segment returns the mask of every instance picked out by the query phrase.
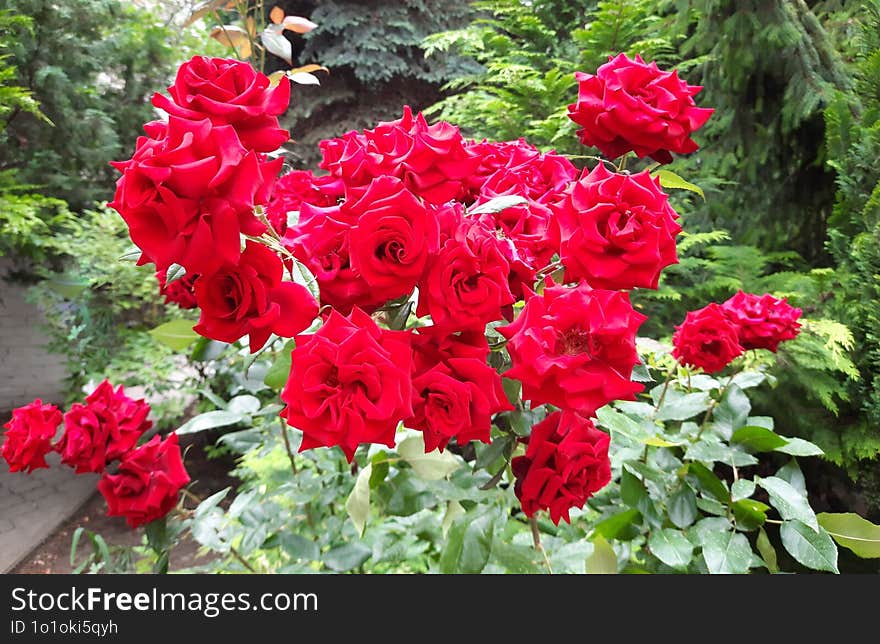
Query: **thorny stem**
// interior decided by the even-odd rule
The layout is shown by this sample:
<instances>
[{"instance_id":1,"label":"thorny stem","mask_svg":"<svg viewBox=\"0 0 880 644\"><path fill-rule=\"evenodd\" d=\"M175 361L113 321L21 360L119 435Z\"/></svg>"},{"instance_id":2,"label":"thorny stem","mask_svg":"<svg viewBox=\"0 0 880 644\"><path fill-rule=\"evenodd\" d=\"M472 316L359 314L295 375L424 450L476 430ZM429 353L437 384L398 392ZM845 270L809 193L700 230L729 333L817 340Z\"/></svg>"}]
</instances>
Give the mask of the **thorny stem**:
<instances>
[{"instance_id":1,"label":"thorny stem","mask_svg":"<svg viewBox=\"0 0 880 644\"><path fill-rule=\"evenodd\" d=\"M546 551L540 541L540 534L536 517L532 515L529 519L533 540L534 548L542 554L544 562L547 567L550 574L553 574L552 568L548 557Z\"/></svg>"},{"instance_id":2,"label":"thorny stem","mask_svg":"<svg viewBox=\"0 0 880 644\"><path fill-rule=\"evenodd\" d=\"M287 432L287 428L283 418L280 420L281 432L286 452L291 466L292 474L296 477L298 472L295 461L295 457L292 451Z\"/></svg>"}]
</instances>

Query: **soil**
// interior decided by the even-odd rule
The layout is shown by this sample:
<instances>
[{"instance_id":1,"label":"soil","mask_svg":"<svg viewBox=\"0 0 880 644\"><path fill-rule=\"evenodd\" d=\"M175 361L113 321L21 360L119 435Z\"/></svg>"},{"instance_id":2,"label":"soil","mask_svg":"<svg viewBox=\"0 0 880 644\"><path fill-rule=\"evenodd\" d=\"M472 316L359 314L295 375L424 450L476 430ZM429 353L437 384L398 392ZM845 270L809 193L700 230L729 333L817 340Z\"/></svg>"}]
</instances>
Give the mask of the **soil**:
<instances>
[{"instance_id":1,"label":"soil","mask_svg":"<svg viewBox=\"0 0 880 644\"><path fill-rule=\"evenodd\" d=\"M74 572L70 560L71 541L74 531L81 526L100 535L111 549L115 546L140 546L143 531L130 529L123 518L106 516L106 503L98 491L73 515L10 572L24 574L53 574ZM235 491L238 481L229 474L234 467L234 461L231 457L209 458L205 450L206 440L197 435L181 437L180 442L185 454L185 464L193 482L188 489L196 496L204 498L229 486ZM169 572L202 565L209 562L209 555L199 553L200 546L187 534L170 553ZM79 548L82 554L77 557L77 564L84 557L87 550L85 540ZM222 505L226 505L234 498L231 492ZM185 505L190 508L196 504L188 500Z\"/></svg>"}]
</instances>

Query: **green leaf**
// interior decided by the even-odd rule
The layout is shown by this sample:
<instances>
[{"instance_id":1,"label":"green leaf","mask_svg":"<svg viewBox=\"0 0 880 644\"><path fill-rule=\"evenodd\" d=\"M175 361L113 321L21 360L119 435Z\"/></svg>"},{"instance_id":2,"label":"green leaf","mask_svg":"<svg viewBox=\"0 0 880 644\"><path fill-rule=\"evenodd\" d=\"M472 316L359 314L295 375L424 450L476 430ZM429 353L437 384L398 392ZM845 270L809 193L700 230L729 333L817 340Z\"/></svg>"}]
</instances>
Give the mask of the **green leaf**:
<instances>
[{"instance_id":1,"label":"green leaf","mask_svg":"<svg viewBox=\"0 0 880 644\"><path fill-rule=\"evenodd\" d=\"M332 549L323 555L323 562L326 567L336 572L345 572L353 569L364 563L370 556L372 552L371 548L360 542L350 542Z\"/></svg>"},{"instance_id":2,"label":"green leaf","mask_svg":"<svg viewBox=\"0 0 880 644\"><path fill-rule=\"evenodd\" d=\"M703 190L698 186L684 179L677 174L671 171L663 169L654 172L651 177L659 178L661 186L665 188L681 189L693 192L701 196L705 202L705 196Z\"/></svg>"},{"instance_id":3,"label":"green leaf","mask_svg":"<svg viewBox=\"0 0 880 644\"><path fill-rule=\"evenodd\" d=\"M736 501L750 497L754 492L756 488L756 485L754 481L747 479L739 479L734 481L731 487L731 500Z\"/></svg>"},{"instance_id":4,"label":"green leaf","mask_svg":"<svg viewBox=\"0 0 880 644\"><path fill-rule=\"evenodd\" d=\"M447 451L443 452L436 450L426 454L422 434L411 436L403 440L397 447L398 454L411 466L418 476L425 480L441 480L463 465L463 460Z\"/></svg>"},{"instance_id":5,"label":"green leaf","mask_svg":"<svg viewBox=\"0 0 880 644\"><path fill-rule=\"evenodd\" d=\"M585 565L585 570L587 574L618 574L618 563L617 556L613 548L601 534L596 534L592 540L594 547L593 553L587 559Z\"/></svg>"},{"instance_id":6,"label":"green leaf","mask_svg":"<svg viewBox=\"0 0 880 644\"><path fill-rule=\"evenodd\" d=\"M830 535L823 528L819 527L818 531L798 520L790 520L783 523L780 529L780 534L783 545L790 554L800 563L808 568L838 573L837 563L838 555L837 549Z\"/></svg>"},{"instance_id":7,"label":"green leaf","mask_svg":"<svg viewBox=\"0 0 880 644\"><path fill-rule=\"evenodd\" d=\"M593 526L593 533L601 536L607 539L613 539L617 537L623 529L632 524L634 520L638 517L640 513L637 509L627 509L627 510L611 516L601 521Z\"/></svg>"},{"instance_id":8,"label":"green leaf","mask_svg":"<svg viewBox=\"0 0 880 644\"><path fill-rule=\"evenodd\" d=\"M767 568L770 573L775 573L779 572L777 561L777 556L776 551L763 528L759 528L759 533L756 542L756 546Z\"/></svg>"},{"instance_id":9,"label":"green leaf","mask_svg":"<svg viewBox=\"0 0 880 644\"><path fill-rule=\"evenodd\" d=\"M513 405L515 405L519 402L521 393L522 384L519 380L508 378L502 378L502 385L509 402Z\"/></svg>"},{"instance_id":10,"label":"green leaf","mask_svg":"<svg viewBox=\"0 0 880 644\"><path fill-rule=\"evenodd\" d=\"M652 532L648 541L648 545L651 551L660 561L673 568L685 570L692 559L694 545L686 538L684 534L677 530L666 528Z\"/></svg>"},{"instance_id":11,"label":"green leaf","mask_svg":"<svg viewBox=\"0 0 880 644\"><path fill-rule=\"evenodd\" d=\"M788 520L799 520L816 530L819 526L814 512L810 507L806 496L787 482L777 477L756 478L756 483L767 491L770 497L770 503L779 513L782 518Z\"/></svg>"},{"instance_id":12,"label":"green leaf","mask_svg":"<svg viewBox=\"0 0 880 644\"><path fill-rule=\"evenodd\" d=\"M548 554L552 569L555 574L583 574L586 572L585 567L586 559L595 552L595 547L593 543L583 539L567 543L553 549Z\"/></svg>"},{"instance_id":13,"label":"green leaf","mask_svg":"<svg viewBox=\"0 0 880 644\"><path fill-rule=\"evenodd\" d=\"M290 375L292 360L292 352L294 340L287 342L265 374L263 381L267 386L276 391L280 391L286 383Z\"/></svg>"},{"instance_id":14,"label":"green leaf","mask_svg":"<svg viewBox=\"0 0 880 644\"><path fill-rule=\"evenodd\" d=\"M880 526L874 524L855 513L821 513L816 516L820 526L825 529L838 544L849 549L861 558L880 558Z\"/></svg>"},{"instance_id":15,"label":"green leaf","mask_svg":"<svg viewBox=\"0 0 880 644\"><path fill-rule=\"evenodd\" d=\"M597 410L596 415L597 419L600 425L613 433L618 433L631 439L643 442L652 436L652 433L648 431L637 422L625 414L612 408L609 404Z\"/></svg>"},{"instance_id":16,"label":"green leaf","mask_svg":"<svg viewBox=\"0 0 880 644\"><path fill-rule=\"evenodd\" d=\"M738 528L747 531L752 531L763 525L766 520L766 511L770 508L765 504L752 499L741 499L731 504Z\"/></svg>"},{"instance_id":17,"label":"green leaf","mask_svg":"<svg viewBox=\"0 0 880 644\"><path fill-rule=\"evenodd\" d=\"M723 503L728 503L730 495L725 485L714 473L701 463L696 462L688 463L687 472L695 477L699 482L704 490Z\"/></svg>"},{"instance_id":18,"label":"green leaf","mask_svg":"<svg viewBox=\"0 0 880 644\"><path fill-rule=\"evenodd\" d=\"M46 281L48 287L66 299L74 299L88 287L88 281L82 278L68 274L54 276Z\"/></svg>"},{"instance_id":19,"label":"green leaf","mask_svg":"<svg viewBox=\"0 0 880 644\"><path fill-rule=\"evenodd\" d=\"M682 484L680 488L669 498L667 511L670 520L677 528L685 528L693 524L698 514L696 496L692 489L687 484Z\"/></svg>"},{"instance_id":20,"label":"green leaf","mask_svg":"<svg viewBox=\"0 0 880 644\"><path fill-rule=\"evenodd\" d=\"M670 389L667 394L662 406L657 412L655 417L659 420L672 420L681 421L689 419L700 414L708 409L711 403L711 398L707 392L699 392L683 394Z\"/></svg>"},{"instance_id":21,"label":"green leaf","mask_svg":"<svg viewBox=\"0 0 880 644\"><path fill-rule=\"evenodd\" d=\"M244 416L239 413L235 413L224 410L214 410L197 415L178 428L175 433L181 435L196 433L202 431L235 424L244 420Z\"/></svg>"},{"instance_id":22,"label":"green leaf","mask_svg":"<svg viewBox=\"0 0 880 644\"><path fill-rule=\"evenodd\" d=\"M440 571L446 574L462 573L467 574L476 574L482 571L488 562L494 539L494 530L498 515L496 511L492 510L479 514L469 513L456 519L448 533L446 546L441 555L439 563Z\"/></svg>"},{"instance_id":23,"label":"green leaf","mask_svg":"<svg viewBox=\"0 0 880 644\"><path fill-rule=\"evenodd\" d=\"M519 195L502 195L504 196L495 197L484 203L467 210L468 215L488 214L500 212L508 208L522 204L527 203L526 199Z\"/></svg>"},{"instance_id":24,"label":"green leaf","mask_svg":"<svg viewBox=\"0 0 880 644\"><path fill-rule=\"evenodd\" d=\"M193 323L191 320L177 319L165 323L153 329L148 332L154 339L176 351L181 351L187 347L200 337L193 329Z\"/></svg>"},{"instance_id":25,"label":"green leaf","mask_svg":"<svg viewBox=\"0 0 880 644\"><path fill-rule=\"evenodd\" d=\"M776 451L788 454L794 456L820 456L824 455L824 451L816 445L803 439L794 437L786 439L786 444L780 447L776 448Z\"/></svg>"},{"instance_id":26,"label":"green leaf","mask_svg":"<svg viewBox=\"0 0 880 644\"><path fill-rule=\"evenodd\" d=\"M510 544L499 541L493 544L491 555L492 560L504 568L506 572L513 574L524 574L546 572L543 568L543 559L540 553L530 546Z\"/></svg>"},{"instance_id":27,"label":"green leaf","mask_svg":"<svg viewBox=\"0 0 880 644\"><path fill-rule=\"evenodd\" d=\"M641 480L633 474L624 468L621 473L621 481L620 483L621 497L624 503L630 507L637 508L642 499L647 497L647 491Z\"/></svg>"},{"instance_id":28,"label":"green leaf","mask_svg":"<svg viewBox=\"0 0 880 644\"><path fill-rule=\"evenodd\" d=\"M447 503L447 508L442 521L441 528L444 538L447 536L449 529L457 518L465 514L465 510L458 501L453 500Z\"/></svg>"},{"instance_id":29,"label":"green leaf","mask_svg":"<svg viewBox=\"0 0 880 644\"><path fill-rule=\"evenodd\" d=\"M756 452L763 452L774 451L789 444L787 440L770 430L762 427L754 426L746 426L738 429L733 433L730 439L731 443L737 443L742 445L751 451Z\"/></svg>"},{"instance_id":30,"label":"green leaf","mask_svg":"<svg viewBox=\"0 0 880 644\"><path fill-rule=\"evenodd\" d=\"M368 465L359 472L354 486L346 502L345 507L346 511L357 529L358 535L362 537L370 512L370 480L372 473L372 466Z\"/></svg>"},{"instance_id":31,"label":"green leaf","mask_svg":"<svg viewBox=\"0 0 880 644\"><path fill-rule=\"evenodd\" d=\"M285 530L278 535L280 547L294 560L314 561L320 558L320 549L315 542L301 535L292 533Z\"/></svg>"},{"instance_id":32,"label":"green leaf","mask_svg":"<svg viewBox=\"0 0 880 644\"><path fill-rule=\"evenodd\" d=\"M213 494L205 499L198 505L194 511L194 517L198 518L204 515L217 506L224 499L231 489L231 487L227 487Z\"/></svg>"},{"instance_id":33,"label":"green leaf","mask_svg":"<svg viewBox=\"0 0 880 644\"><path fill-rule=\"evenodd\" d=\"M185 268L178 264L172 263L168 268L166 274L166 286L180 279L185 276L186 272Z\"/></svg>"},{"instance_id":34,"label":"green leaf","mask_svg":"<svg viewBox=\"0 0 880 644\"><path fill-rule=\"evenodd\" d=\"M806 486L803 474L796 460L793 457L789 462L777 471L775 475L788 483L802 494L806 496Z\"/></svg>"},{"instance_id":35,"label":"green leaf","mask_svg":"<svg viewBox=\"0 0 880 644\"><path fill-rule=\"evenodd\" d=\"M131 248L121 255L119 256L118 261L138 261L140 258L142 253L141 249L133 245Z\"/></svg>"},{"instance_id":36,"label":"green leaf","mask_svg":"<svg viewBox=\"0 0 880 644\"><path fill-rule=\"evenodd\" d=\"M725 439L730 439L732 433L745 425L751 408L751 404L748 398L738 386L730 385L725 392L722 399L713 411L714 426Z\"/></svg>"},{"instance_id":37,"label":"green leaf","mask_svg":"<svg viewBox=\"0 0 880 644\"><path fill-rule=\"evenodd\" d=\"M378 452L371 458L371 464L372 470L369 481L369 485L371 489L377 488L385 479L389 471L389 464L387 460L387 453L383 452Z\"/></svg>"},{"instance_id":38,"label":"green leaf","mask_svg":"<svg viewBox=\"0 0 880 644\"><path fill-rule=\"evenodd\" d=\"M692 444L686 449L685 459L699 461L710 465L719 462L734 466L741 467L756 464L757 460L754 456L738 449L729 446L721 442L714 437L704 436L700 441Z\"/></svg>"},{"instance_id":39,"label":"green leaf","mask_svg":"<svg viewBox=\"0 0 880 644\"><path fill-rule=\"evenodd\" d=\"M748 573L750 566L753 561L753 554L747 538L739 533L724 531L706 533L703 545L703 557L710 574L743 574Z\"/></svg>"},{"instance_id":40,"label":"green leaf","mask_svg":"<svg viewBox=\"0 0 880 644\"><path fill-rule=\"evenodd\" d=\"M260 400L255 396L248 394L236 396L229 400L226 406L226 410L232 413L236 413L244 416L253 414L260 410L261 406Z\"/></svg>"},{"instance_id":41,"label":"green leaf","mask_svg":"<svg viewBox=\"0 0 880 644\"><path fill-rule=\"evenodd\" d=\"M482 446L477 455L475 462L475 468L480 469L484 469L491 465L505 454L509 454L515 440L514 436L506 435L494 439L489 445Z\"/></svg>"}]
</instances>

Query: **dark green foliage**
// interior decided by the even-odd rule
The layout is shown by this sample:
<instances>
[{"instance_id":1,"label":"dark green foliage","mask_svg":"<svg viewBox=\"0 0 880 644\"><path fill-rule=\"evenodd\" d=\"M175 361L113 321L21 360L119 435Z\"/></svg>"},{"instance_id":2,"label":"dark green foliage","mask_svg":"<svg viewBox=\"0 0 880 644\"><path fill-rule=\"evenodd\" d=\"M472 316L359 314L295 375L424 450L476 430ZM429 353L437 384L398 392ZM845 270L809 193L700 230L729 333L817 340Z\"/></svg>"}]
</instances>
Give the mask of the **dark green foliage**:
<instances>
[{"instance_id":1,"label":"dark green foliage","mask_svg":"<svg viewBox=\"0 0 880 644\"><path fill-rule=\"evenodd\" d=\"M31 27L19 26L7 43L8 62L18 69L12 82L30 92L54 127L25 109L15 108L5 117L6 128L0 134L0 170L16 169L20 181L36 186L41 193L66 200L75 210L110 196L115 176L107 161L126 156L143 123L155 117L147 99L152 92L163 87L170 76L173 55L169 30L146 12L113 0L73 0L61 3L44 0L3 0L1 8L31 21Z\"/></svg>"}]
</instances>

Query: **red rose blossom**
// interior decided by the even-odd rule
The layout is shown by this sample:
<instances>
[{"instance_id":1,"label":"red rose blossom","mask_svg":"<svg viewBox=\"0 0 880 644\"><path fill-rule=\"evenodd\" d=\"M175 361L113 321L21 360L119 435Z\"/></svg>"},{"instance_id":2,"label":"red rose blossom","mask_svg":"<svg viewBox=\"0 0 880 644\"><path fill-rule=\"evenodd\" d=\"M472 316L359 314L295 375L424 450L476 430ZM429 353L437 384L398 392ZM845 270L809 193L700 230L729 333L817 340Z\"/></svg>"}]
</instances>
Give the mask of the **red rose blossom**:
<instances>
[{"instance_id":1,"label":"red rose blossom","mask_svg":"<svg viewBox=\"0 0 880 644\"><path fill-rule=\"evenodd\" d=\"M325 207L336 205L344 193L343 181L338 178L328 175L316 176L310 171L295 170L281 176L275 184L271 199L266 207L266 214L269 221L279 235L284 235L287 229L288 213L295 211L299 211L302 203Z\"/></svg>"},{"instance_id":2,"label":"red rose blossom","mask_svg":"<svg viewBox=\"0 0 880 644\"><path fill-rule=\"evenodd\" d=\"M797 321L803 311L788 304L785 298L778 299L769 294L759 295L744 292L741 290L721 305L727 315L738 327L738 340L744 349L765 349L776 352L780 342L794 339L799 333L801 324Z\"/></svg>"},{"instance_id":3,"label":"red rose blossom","mask_svg":"<svg viewBox=\"0 0 880 644\"><path fill-rule=\"evenodd\" d=\"M314 334L298 335L292 355L290 376L280 396L287 406L281 414L289 424L304 432L300 451L323 446L340 446L350 463L358 446L363 443L380 443L393 448L398 422L412 415L412 390L411 375L412 351L409 332L381 330L365 312L355 308L347 318L332 310L323 326Z\"/></svg>"},{"instance_id":4,"label":"red rose blossom","mask_svg":"<svg viewBox=\"0 0 880 644\"><path fill-rule=\"evenodd\" d=\"M99 473L103 472L108 461L107 448L110 438L110 426L88 405L75 402L64 415L64 431L56 447L61 455L61 462L75 469L76 474L90 472Z\"/></svg>"},{"instance_id":5,"label":"red rose blossom","mask_svg":"<svg viewBox=\"0 0 880 644\"><path fill-rule=\"evenodd\" d=\"M566 281L586 280L594 288L625 290L637 287L657 289L660 273L665 267L678 262L675 238L682 228L676 221L678 216L668 203L668 197L647 171L632 175L610 173L601 162L590 172L571 184L564 199L554 206L561 233L561 260L566 270Z\"/></svg>"},{"instance_id":6,"label":"red rose blossom","mask_svg":"<svg viewBox=\"0 0 880 644\"><path fill-rule=\"evenodd\" d=\"M579 171L567 158L554 152L542 153L522 138L516 141L494 142L485 140L468 142L465 148L480 159L480 164L474 173L469 176L466 183L468 192L463 201L470 203L480 194L485 192L486 185L492 177L508 178L526 187L521 196L540 201L562 189L567 183L577 177Z\"/></svg>"},{"instance_id":7,"label":"red rose blossom","mask_svg":"<svg viewBox=\"0 0 880 644\"><path fill-rule=\"evenodd\" d=\"M577 133L584 145L595 146L607 157L612 159L633 150L640 158L649 156L661 163L671 163L671 153L685 154L696 151L699 147L689 136L703 125L715 110L697 107L693 98L703 87L689 85L679 78L676 71L662 72L655 63L646 64L639 55L632 59L620 54L598 68L596 75L576 73L579 88L577 102L568 106L569 118L582 127Z\"/></svg>"},{"instance_id":8,"label":"red rose blossom","mask_svg":"<svg viewBox=\"0 0 880 644\"><path fill-rule=\"evenodd\" d=\"M522 381L522 399L532 401L532 406L547 403L588 416L609 402L620 399L631 400L643 387L630 379L633 366L639 363L635 342L636 331L647 317L633 310L627 294L622 292L590 289L584 282L577 287L549 286L544 289L543 296L531 296L518 317L512 324L496 329L508 339L507 347L514 367L503 375Z\"/></svg>"},{"instance_id":9,"label":"red rose blossom","mask_svg":"<svg viewBox=\"0 0 880 644\"><path fill-rule=\"evenodd\" d=\"M439 240L439 230L436 218L428 214L422 202L406 189L401 181L392 177L380 177L372 181L366 189L355 198L350 198L342 204L341 210L345 218L356 223L349 233L351 266L369 286L376 300L383 302L411 293L422 274L429 256L436 253Z\"/></svg>"},{"instance_id":10,"label":"red rose blossom","mask_svg":"<svg viewBox=\"0 0 880 644\"><path fill-rule=\"evenodd\" d=\"M364 186L376 177L391 176L401 179L409 190L431 204L442 204L454 198L465 190L464 183L479 164L479 160L466 149L458 128L446 122L428 125L421 112L414 116L409 106L405 106L403 116L397 120L379 123L375 128L366 130L362 133L351 131L339 138L321 141L322 160L320 167L343 179L347 186Z\"/></svg>"},{"instance_id":11,"label":"red rose blossom","mask_svg":"<svg viewBox=\"0 0 880 644\"><path fill-rule=\"evenodd\" d=\"M173 116L194 120L208 118L216 125L232 125L245 149L271 153L289 139L288 132L280 128L278 118L288 107L290 95L289 79L284 77L272 88L270 78L256 70L247 62L224 58L197 56L179 66L174 84L168 88L171 99L159 94L154 95L152 101L154 106L164 110Z\"/></svg>"},{"instance_id":12,"label":"red rose blossom","mask_svg":"<svg viewBox=\"0 0 880 644\"><path fill-rule=\"evenodd\" d=\"M153 426L148 417L151 407L142 399L133 399L125 395L122 384L115 390L106 378L85 400L85 404L106 431L107 440L106 447L106 460L111 461L122 456L135 446L140 437Z\"/></svg>"},{"instance_id":13,"label":"red rose blossom","mask_svg":"<svg viewBox=\"0 0 880 644\"><path fill-rule=\"evenodd\" d=\"M48 467L44 457L53 449L51 444L63 416L56 406L44 403L38 398L31 403L13 410L11 419L2 426L7 429L0 454L7 462L11 472L24 471L28 473L40 468Z\"/></svg>"},{"instance_id":14,"label":"red rose blossom","mask_svg":"<svg viewBox=\"0 0 880 644\"><path fill-rule=\"evenodd\" d=\"M353 269L351 258L351 231L357 222L337 206L321 208L302 203L298 225L289 229L282 240L283 245L314 274L320 290L321 301L346 315L356 306L370 313L383 303L376 295L362 276Z\"/></svg>"},{"instance_id":15,"label":"red rose blossom","mask_svg":"<svg viewBox=\"0 0 880 644\"><path fill-rule=\"evenodd\" d=\"M153 262L158 269L167 269L173 262L182 265L188 272L207 274L219 268L224 262L237 263L240 255L240 234L259 236L266 228L253 214L254 205L266 203L283 158L268 162L255 153L244 150L232 126L215 126L207 118L197 122L172 116L167 126L156 122L145 127L149 137L140 137L132 159L113 164L121 173L112 205L127 223L132 240L143 252L138 264Z\"/></svg>"},{"instance_id":16,"label":"red rose blossom","mask_svg":"<svg viewBox=\"0 0 880 644\"><path fill-rule=\"evenodd\" d=\"M194 293L194 284L199 274L190 274L188 273L168 284L167 281L167 269L157 270L156 277L160 288L160 292L164 297L167 304L173 303L186 310L196 308L197 304Z\"/></svg>"},{"instance_id":17,"label":"red rose blossom","mask_svg":"<svg viewBox=\"0 0 880 644\"><path fill-rule=\"evenodd\" d=\"M526 454L512 459L511 466L516 479L514 490L525 514L530 517L541 510L549 510L552 522L558 525L560 519L570 522L569 512L571 508L581 508L590 497L610 482L611 474L609 455L610 436L595 427L592 421L574 413L557 411L533 427L529 438Z\"/></svg>"},{"instance_id":18,"label":"red rose blossom","mask_svg":"<svg viewBox=\"0 0 880 644\"><path fill-rule=\"evenodd\" d=\"M502 309L515 301L508 282L510 267L505 250L492 231L474 220L465 220L445 243L431 263L419 284L418 316L431 315L434 325L458 330L479 327L503 317Z\"/></svg>"},{"instance_id":19,"label":"red rose blossom","mask_svg":"<svg viewBox=\"0 0 880 644\"><path fill-rule=\"evenodd\" d=\"M722 307L715 303L711 303L704 308L687 313L684 322L676 327L672 340L674 346L673 356L681 362L693 367L701 368L707 373L714 373L722 370L744 351L739 342L739 330L737 325L731 321Z\"/></svg>"},{"instance_id":20,"label":"red rose blossom","mask_svg":"<svg viewBox=\"0 0 880 644\"><path fill-rule=\"evenodd\" d=\"M179 492L190 480L182 461L177 434L171 434L163 441L156 435L148 442L129 452L123 457L116 474L105 473L97 485L108 506L108 516L123 516L132 529L165 516L177 503Z\"/></svg>"},{"instance_id":21,"label":"red rose blossom","mask_svg":"<svg viewBox=\"0 0 880 644\"><path fill-rule=\"evenodd\" d=\"M248 241L237 266L229 265L210 275L199 278L195 285L196 299L201 309L201 316L194 330L202 336L225 342L234 342L245 335L249 335L249 345L252 353L261 348L273 333L283 337L291 337L307 328L318 314L318 304L307 288L294 282L284 281L282 260L272 251L260 244Z\"/></svg>"},{"instance_id":22,"label":"red rose blossom","mask_svg":"<svg viewBox=\"0 0 880 644\"><path fill-rule=\"evenodd\" d=\"M423 431L426 453L438 449L443 450L453 436L460 446L471 440L490 442L491 416L496 413L514 409L505 396L500 375L486 363L489 349L484 336L479 333L482 343L474 340L476 333L459 336L434 327L422 327L413 337L414 358L413 383L413 416L405 421L406 426Z\"/></svg>"}]
</instances>

